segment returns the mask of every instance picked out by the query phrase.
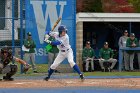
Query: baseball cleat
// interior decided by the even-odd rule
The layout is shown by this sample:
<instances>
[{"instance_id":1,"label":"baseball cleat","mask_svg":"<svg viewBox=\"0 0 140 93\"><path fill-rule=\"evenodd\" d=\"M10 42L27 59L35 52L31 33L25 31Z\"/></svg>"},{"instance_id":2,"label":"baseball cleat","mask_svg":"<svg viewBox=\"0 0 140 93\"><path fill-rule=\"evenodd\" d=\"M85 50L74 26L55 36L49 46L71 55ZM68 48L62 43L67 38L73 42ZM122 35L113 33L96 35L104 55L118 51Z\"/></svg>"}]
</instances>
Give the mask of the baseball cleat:
<instances>
[{"instance_id":1,"label":"baseball cleat","mask_svg":"<svg viewBox=\"0 0 140 93\"><path fill-rule=\"evenodd\" d=\"M0 81L4 80L0 78Z\"/></svg>"},{"instance_id":2,"label":"baseball cleat","mask_svg":"<svg viewBox=\"0 0 140 93\"><path fill-rule=\"evenodd\" d=\"M37 71L33 71L35 73L39 73Z\"/></svg>"},{"instance_id":3,"label":"baseball cleat","mask_svg":"<svg viewBox=\"0 0 140 93\"><path fill-rule=\"evenodd\" d=\"M84 81L84 77L82 73L80 76L80 78L83 82Z\"/></svg>"},{"instance_id":4,"label":"baseball cleat","mask_svg":"<svg viewBox=\"0 0 140 93\"><path fill-rule=\"evenodd\" d=\"M49 77L45 77L44 80L47 81L50 79Z\"/></svg>"},{"instance_id":5,"label":"baseball cleat","mask_svg":"<svg viewBox=\"0 0 140 93\"><path fill-rule=\"evenodd\" d=\"M15 79L7 76L3 76L3 80L6 81L13 81Z\"/></svg>"}]
</instances>

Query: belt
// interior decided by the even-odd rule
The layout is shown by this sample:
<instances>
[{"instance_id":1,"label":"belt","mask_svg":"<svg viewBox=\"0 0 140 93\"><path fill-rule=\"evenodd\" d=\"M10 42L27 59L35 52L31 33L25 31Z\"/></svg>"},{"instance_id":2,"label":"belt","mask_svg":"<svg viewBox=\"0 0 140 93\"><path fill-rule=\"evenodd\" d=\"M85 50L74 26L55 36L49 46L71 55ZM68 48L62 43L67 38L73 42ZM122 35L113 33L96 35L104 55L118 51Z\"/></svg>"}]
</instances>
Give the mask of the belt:
<instances>
[{"instance_id":1,"label":"belt","mask_svg":"<svg viewBox=\"0 0 140 93\"><path fill-rule=\"evenodd\" d=\"M61 50L61 52L65 52L69 50L69 49L65 50Z\"/></svg>"}]
</instances>

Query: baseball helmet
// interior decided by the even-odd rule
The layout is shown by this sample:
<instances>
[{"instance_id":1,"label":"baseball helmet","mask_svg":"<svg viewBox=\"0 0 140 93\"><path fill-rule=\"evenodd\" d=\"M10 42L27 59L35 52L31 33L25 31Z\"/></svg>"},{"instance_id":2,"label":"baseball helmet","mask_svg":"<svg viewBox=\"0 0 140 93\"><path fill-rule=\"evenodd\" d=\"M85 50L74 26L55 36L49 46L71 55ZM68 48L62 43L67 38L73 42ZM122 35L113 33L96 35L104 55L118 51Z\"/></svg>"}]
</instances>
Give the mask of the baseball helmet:
<instances>
[{"instance_id":1,"label":"baseball helmet","mask_svg":"<svg viewBox=\"0 0 140 93\"><path fill-rule=\"evenodd\" d=\"M67 30L65 26L63 25L62 25L58 27L58 32L61 33L63 32L61 31L66 31L67 33Z\"/></svg>"}]
</instances>

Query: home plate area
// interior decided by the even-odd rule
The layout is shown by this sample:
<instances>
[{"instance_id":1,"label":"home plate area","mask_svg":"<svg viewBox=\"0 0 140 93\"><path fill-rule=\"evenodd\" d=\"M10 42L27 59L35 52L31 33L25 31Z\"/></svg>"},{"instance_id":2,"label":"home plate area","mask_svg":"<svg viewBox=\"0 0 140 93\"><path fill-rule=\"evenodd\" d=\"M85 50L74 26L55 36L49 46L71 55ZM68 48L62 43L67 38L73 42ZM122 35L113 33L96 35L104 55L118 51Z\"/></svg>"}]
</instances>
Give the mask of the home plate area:
<instances>
[{"instance_id":1,"label":"home plate area","mask_svg":"<svg viewBox=\"0 0 140 93\"><path fill-rule=\"evenodd\" d=\"M49 81L41 80L31 80L17 79L13 81L1 81L0 84L0 88L55 88L74 87L96 87L113 88L123 88L127 89L125 88L132 89L140 89L140 78L120 78L116 79L86 79L83 81L82 81L79 79L50 79Z\"/></svg>"}]
</instances>

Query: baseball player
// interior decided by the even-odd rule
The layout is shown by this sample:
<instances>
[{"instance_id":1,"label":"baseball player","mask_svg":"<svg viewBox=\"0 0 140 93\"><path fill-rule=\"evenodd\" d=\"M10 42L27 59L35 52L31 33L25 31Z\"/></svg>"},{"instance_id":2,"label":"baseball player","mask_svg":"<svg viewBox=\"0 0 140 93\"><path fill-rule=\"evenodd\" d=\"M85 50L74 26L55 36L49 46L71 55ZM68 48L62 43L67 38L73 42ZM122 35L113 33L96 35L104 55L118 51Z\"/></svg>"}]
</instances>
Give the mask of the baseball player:
<instances>
[{"instance_id":1,"label":"baseball player","mask_svg":"<svg viewBox=\"0 0 140 93\"><path fill-rule=\"evenodd\" d=\"M99 58L99 63L101 67L102 71L105 71L105 69L103 65L104 62L108 62L112 64L111 67L108 68L108 70L112 70L117 62L117 60L113 58L113 56L114 54L112 49L107 46L109 45L108 42L105 42L104 45L104 47L100 49L99 55L100 59Z\"/></svg>"},{"instance_id":2,"label":"baseball player","mask_svg":"<svg viewBox=\"0 0 140 93\"><path fill-rule=\"evenodd\" d=\"M51 49L48 51L47 50L48 54L48 68L50 68L50 66L54 61L54 60L57 56L59 51L57 47L57 45L53 45ZM50 36L48 40L53 41L55 41L55 37L51 36ZM55 70L55 72L60 72L57 70Z\"/></svg>"},{"instance_id":3,"label":"baseball player","mask_svg":"<svg viewBox=\"0 0 140 93\"><path fill-rule=\"evenodd\" d=\"M94 64L93 60L95 56L95 54L94 49L90 47L90 41L88 41L87 40L86 45L82 52L82 59L84 63L85 61L86 65L86 70L88 73L89 63L91 63L91 71L94 71Z\"/></svg>"},{"instance_id":4,"label":"baseball player","mask_svg":"<svg viewBox=\"0 0 140 93\"><path fill-rule=\"evenodd\" d=\"M126 42L129 37L128 36L128 31L126 29L124 32L124 35L119 38L119 43L118 41L119 48L126 48ZM124 65L126 71L127 71L129 70L128 63L129 65L128 60L127 58L128 54L126 51L123 51Z\"/></svg>"},{"instance_id":5,"label":"baseball player","mask_svg":"<svg viewBox=\"0 0 140 93\"><path fill-rule=\"evenodd\" d=\"M70 63L70 65L80 76L81 80L84 80L84 77L76 63L74 62L73 57L73 50L72 50L70 45L69 42L69 36L67 34L67 30L65 26L62 25L58 27L58 32L55 32L55 34L52 32L48 33L50 32L46 32L45 39L44 41L51 44L52 45L57 45L57 46L59 50L58 56L56 57L53 63L50 67L50 69L48 71L48 76L43 79L47 81L51 78L50 77L58 65L66 58L67 58L69 63ZM56 40L51 42L51 41L48 40L50 34L51 37L53 35L54 36Z\"/></svg>"},{"instance_id":6,"label":"baseball player","mask_svg":"<svg viewBox=\"0 0 140 93\"><path fill-rule=\"evenodd\" d=\"M9 48L5 47L6 48L2 48L0 52L0 74L6 74L6 76L3 76L3 80L9 81L13 81L14 79L12 77L15 73L16 75L17 69L17 65L13 64L10 64L11 61L14 61L24 65L23 70L24 71L26 72L26 70L27 72L30 67L31 66L24 61L20 59L15 57L16 56L12 56L11 50Z\"/></svg>"},{"instance_id":7,"label":"baseball player","mask_svg":"<svg viewBox=\"0 0 140 93\"><path fill-rule=\"evenodd\" d=\"M131 33L129 38L127 39L126 43L126 47L128 47L133 48L138 47L138 42L137 38L136 38L134 33ZM128 68L128 72L129 70L132 71L134 70L133 63L135 52L136 51L130 50L127 51L128 55L127 57L128 61L128 66L127 64Z\"/></svg>"},{"instance_id":8,"label":"baseball player","mask_svg":"<svg viewBox=\"0 0 140 93\"><path fill-rule=\"evenodd\" d=\"M24 60L29 63L30 61L33 69L34 74L35 73L39 73L37 71L37 68L35 62L35 51L36 45L33 39L32 38L31 32L28 32L27 35L27 39L24 40L24 45L28 50L29 48L29 51L25 51Z\"/></svg>"}]
</instances>

